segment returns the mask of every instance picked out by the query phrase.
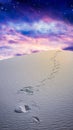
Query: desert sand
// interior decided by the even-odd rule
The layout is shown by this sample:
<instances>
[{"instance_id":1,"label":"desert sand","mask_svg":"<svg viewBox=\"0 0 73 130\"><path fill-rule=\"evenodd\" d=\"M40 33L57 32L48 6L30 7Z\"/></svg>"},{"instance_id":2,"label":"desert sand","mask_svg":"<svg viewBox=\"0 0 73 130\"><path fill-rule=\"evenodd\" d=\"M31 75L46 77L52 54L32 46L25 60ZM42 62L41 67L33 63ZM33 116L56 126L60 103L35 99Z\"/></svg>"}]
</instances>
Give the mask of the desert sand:
<instances>
[{"instance_id":1,"label":"desert sand","mask_svg":"<svg viewBox=\"0 0 73 130\"><path fill-rule=\"evenodd\" d=\"M10 59L0 61L0 129L3 130L68 130L73 129L73 52L56 50L57 51L49 51L27 55L19 57L15 57Z\"/></svg>"}]
</instances>

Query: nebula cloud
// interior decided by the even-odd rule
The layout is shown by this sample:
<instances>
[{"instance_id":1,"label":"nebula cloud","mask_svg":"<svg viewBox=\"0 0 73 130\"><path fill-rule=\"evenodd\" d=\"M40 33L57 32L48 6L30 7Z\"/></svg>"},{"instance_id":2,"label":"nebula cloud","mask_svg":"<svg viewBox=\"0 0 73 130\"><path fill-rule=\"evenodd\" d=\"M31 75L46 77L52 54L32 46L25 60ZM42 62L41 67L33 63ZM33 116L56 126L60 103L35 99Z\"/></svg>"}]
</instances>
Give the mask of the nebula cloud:
<instances>
[{"instance_id":1,"label":"nebula cloud","mask_svg":"<svg viewBox=\"0 0 73 130\"><path fill-rule=\"evenodd\" d=\"M71 24L71 23L61 19L58 19L51 16L53 15L44 15L47 13L40 13L40 16L37 12L36 14L36 10L33 10L33 8L31 9L35 12L34 13L30 12L30 7L28 11L27 8L25 8L25 10L21 4L16 9L17 4L20 4L18 3L12 2L8 0L2 1L4 0L0 0L0 3L8 3L9 1L10 5L8 4L6 6L9 9L7 13L5 10L5 6L3 6L1 7L3 7L1 11L0 18L0 59L3 59L11 57L25 55L25 54L29 54L42 51L50 50L54 49L65 50L73 50L73 24ZM13 11L12 8L12 4L15 8ZM23 12L21 8L21 6L24 10ZM23 6L26 7L27 7L28 6ZM24 5L26 5L25 3ZM20 10L19 8L20 6Z\"/></svg>"}]
</instances>

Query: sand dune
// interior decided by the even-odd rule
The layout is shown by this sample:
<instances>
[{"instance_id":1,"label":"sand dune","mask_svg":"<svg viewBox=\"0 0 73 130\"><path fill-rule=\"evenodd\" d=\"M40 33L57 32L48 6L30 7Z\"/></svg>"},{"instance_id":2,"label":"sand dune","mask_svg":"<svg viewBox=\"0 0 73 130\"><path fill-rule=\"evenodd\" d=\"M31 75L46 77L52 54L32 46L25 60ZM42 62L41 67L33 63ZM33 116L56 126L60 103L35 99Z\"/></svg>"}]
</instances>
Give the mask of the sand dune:
<instances>
[{"instance_id":1,"label":"sand dune","mask_svg":"<svg viewBox=\"0 0 73 130\"><path fill-rule=\"evenodd\" d=\"M34 124L33 120L36 120L36 122L41 122L39 123L43 126L39 129L44 130L44 126L47 130L48 127L50 130L50 125L49 123L55 122L57 126L60 125L61 130L63 127L63 125L67 127L72 128L73 127L72 123L73 115L72 111L73 109L73 63L73 52L55 50L57 51L49 51L45 52L37 53L30 55L20 57L16 57L11 59L0 61L0 110L0 115L2 115L3 119L0 116L0 124L2 125L9 123L8 126L8 130L9 130L11 125L12 121L19 119L19 121L15 121L18 127L21 121L22 126L26 127L25 126L22 122L31 119L28 122L29 125ZM14 112L15 109L17 113L24 113L21 115L24 115L27 117L24 120L23 116L20 118L16 116L21 114L16 114ZM28 114L26 112L25 107L22 107L26 104L31 108ZM63 113L64 117L59 115ZM53 129L56 127L52 124ZM6 115L5 119L4 117L4 112ZM70 126L68 126L68 122L70 122ZM13 130L15 130L15 126L13 126ZM3 130L3 127L0 128ZM52 118L52 122L51 122L51 118Z\"/></svg>"}]
</instances>

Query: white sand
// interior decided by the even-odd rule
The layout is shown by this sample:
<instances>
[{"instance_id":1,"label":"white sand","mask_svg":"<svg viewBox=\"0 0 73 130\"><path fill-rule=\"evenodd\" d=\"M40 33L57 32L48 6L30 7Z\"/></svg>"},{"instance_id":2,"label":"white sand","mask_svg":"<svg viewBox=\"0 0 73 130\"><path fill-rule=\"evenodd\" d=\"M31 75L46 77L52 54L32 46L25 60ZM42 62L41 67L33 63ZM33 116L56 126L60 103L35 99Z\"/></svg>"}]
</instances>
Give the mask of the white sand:
<instances>
[{"instance_id":1,"label":"white sand","mask_svg":"<svg viewBox=\"0 0 73 130\"><path fill-rule=\"evenodd\" d=\"M49 115L49 122L51 121L50 118L54 119L54 115L57 114L55 117L57 118L55 120L60 119L57 117L61 115L59 113L63 112L64 117L61 116L60 118L62 120L60 120L61 126L65 124L66 125L68 125L68 121L71 123L73 115L70 112L73 110L73 64L73 52L63 51L46 51L48 52L43 52L30 55L28 55L20 57L16 57L11 59L0 61L0 109L2 109L6 114L11 112L11 119L13 116L14 110L16 107L17 106L29 105L29 106L31 109L30 116L29 114L30 119L34 116L40 116L41 120L45 122L45 127L48 127L47 119ZM32 94L29 93L32 91ZM67 122L63 122L63 120L65 121ZM10 113L9 116L7 117L10 117ZM23 88L27 87L26 88L26 89ZM15 119L16 121L16 116ZM1 117L0 119L1 121Z\"/></svg>"}]
</instances>

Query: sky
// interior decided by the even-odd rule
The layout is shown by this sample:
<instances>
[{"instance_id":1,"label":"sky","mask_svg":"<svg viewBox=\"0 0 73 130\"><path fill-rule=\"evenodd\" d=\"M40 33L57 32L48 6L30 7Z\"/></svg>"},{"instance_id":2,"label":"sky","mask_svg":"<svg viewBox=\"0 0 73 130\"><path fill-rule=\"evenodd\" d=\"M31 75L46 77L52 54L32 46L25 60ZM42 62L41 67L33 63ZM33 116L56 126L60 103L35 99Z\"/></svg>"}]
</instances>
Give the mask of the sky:
<instances>
[{"instance_id":1,"label":"sky","mask_svg":"<svg viewBox=\"0 0 73 130\"><path fill-rule=\"evenodd\" d=\"M33 53L37 52L50 50L57 49L68 51L73 51L73 0L0 0L0 60L9 58L11 57L24 55Z\"/></svg>"}]
</instances>

